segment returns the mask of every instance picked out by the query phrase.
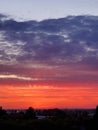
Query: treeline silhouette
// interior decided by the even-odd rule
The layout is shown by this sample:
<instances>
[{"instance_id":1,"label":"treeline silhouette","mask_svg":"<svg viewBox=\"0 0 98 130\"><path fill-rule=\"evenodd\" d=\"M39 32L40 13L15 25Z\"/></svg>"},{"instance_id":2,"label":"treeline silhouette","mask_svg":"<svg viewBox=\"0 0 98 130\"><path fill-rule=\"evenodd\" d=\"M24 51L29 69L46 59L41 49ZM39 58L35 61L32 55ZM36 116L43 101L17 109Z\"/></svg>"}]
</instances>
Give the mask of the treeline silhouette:
<instances>
[{"instance_id":1,"label":"treeline silhouette","mask_svg":"<svg viewBox=\"0 0 98 130\"><path fill-rule=\"evenodd\" d=\"M89 109L57 109L59 108L51 109L40 109L35 110L34 108L30 107L24 111L20 110L13 110L9 112L8 110L4 110L1 106L0 109L0 130L4 129L8 129L12 130L12 129L16 130L20 129L29 130L55 130L53 129L62 130L98 130L98 106L95 106L97 107L93 110Z\"/></svg>"}]
</instances>

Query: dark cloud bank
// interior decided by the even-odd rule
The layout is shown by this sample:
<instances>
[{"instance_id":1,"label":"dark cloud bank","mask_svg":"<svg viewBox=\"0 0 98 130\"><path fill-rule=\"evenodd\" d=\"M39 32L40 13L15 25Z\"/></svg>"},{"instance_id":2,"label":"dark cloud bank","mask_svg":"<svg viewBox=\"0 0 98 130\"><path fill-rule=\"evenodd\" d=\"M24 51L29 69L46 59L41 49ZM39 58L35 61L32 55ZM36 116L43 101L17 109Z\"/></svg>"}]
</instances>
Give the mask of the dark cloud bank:
<instances>
[{"instance_id":1,"label":"dark cloud bank","mask_svg":"<svg viewBox=\"0 0 98 130\"><path fill-rule=\"evenodd\" d=\"M34 72L34 74L36 69L53 69L53 67L57 68L57 69L63 66L68 67L69 65L71 69L73 65L73 70L78 71L78 75L77 73L74 79L72 74L72 80L82 79L80 75L79 77L79 72L82 77L86 77L87 76L79 71L83 70L89 72L91 71L94 72L98 71L98 16L69 16L64 18L56 19L49 19L38 22L39 21L24 21L20 22L13 19L9 19L7 16L0 14L0 62L1 66L0 73L3 74L11 74L15 73L16 74L20 74L22 71L22 74L27 75L28 69L32 64L32 67ZM97 82L97 74L91 74L91 77L86 80L92 79L92 76ZM57 77L57 71L52 79L58 78L60 75ZM58 72L62 74L60 69ZM32 75L30 72L28 73ZM24 68L26 67L27 69ZM19 72L16 71L18 70ZM90 77L89 73L88 74Z\"/></svg>"}]
</instances>

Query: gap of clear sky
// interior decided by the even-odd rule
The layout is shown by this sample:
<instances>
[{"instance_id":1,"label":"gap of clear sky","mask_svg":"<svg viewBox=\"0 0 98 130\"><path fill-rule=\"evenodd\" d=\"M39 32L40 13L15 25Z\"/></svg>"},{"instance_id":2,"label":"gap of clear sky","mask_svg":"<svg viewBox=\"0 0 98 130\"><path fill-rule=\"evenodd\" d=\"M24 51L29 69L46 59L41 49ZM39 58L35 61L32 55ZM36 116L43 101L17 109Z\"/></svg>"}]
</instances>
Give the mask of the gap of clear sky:
<instances>
[{"instance_id":1,"label":"gap of clear sky","mask_svg":"<svg viewBox=\"0 0 98 130\"><path fill-rule=\"evenodd\" d=\"M30 19L39 20L51 18L55 18L64 17L68 15L81 15L86 14L97 15L98 9L98 0L0 0L0 13L3 13L8 14L12 16L17 19L22 18L26 20Z\"/></svg>"}]
</instances>

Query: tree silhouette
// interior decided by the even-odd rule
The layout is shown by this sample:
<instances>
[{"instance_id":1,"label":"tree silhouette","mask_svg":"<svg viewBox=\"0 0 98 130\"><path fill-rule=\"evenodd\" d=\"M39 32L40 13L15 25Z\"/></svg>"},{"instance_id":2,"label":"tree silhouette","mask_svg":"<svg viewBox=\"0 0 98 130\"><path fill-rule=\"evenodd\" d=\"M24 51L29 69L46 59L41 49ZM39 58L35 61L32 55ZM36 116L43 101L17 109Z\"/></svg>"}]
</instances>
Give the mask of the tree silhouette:
<instances>
[{"instance_id":1,"label":"tree silhouette","mask_svg":"<svg viewBox=\"0 0 98 130\"><path fill-rule=\"evenodd\" d=\"M66 116L65 112L63 110L56 108L54 109L53 110L53 115L57 118L65 118Z\"/></svg>"},{"instance_id":2,"label":"tree silhouette","mask_svg":"<svg viewBox=\"0 0 98 130\"><path fill-rule=\"evenodd\" d=\"M95 111L95 113L93 119L93 128L94 130L98 130L98 106L97 104Z\"/></svg>"},{"instance_id":3,"label":"tree silhouette","mask_svg":"<svg viewBox=\"0 0 98 130\"><path fill-rule=\"evenodd\" d=\"M0 117L2 117L6 115L7 115L7 114L6 110L2 109L2 107L0 107Z\"/></svg>"},{"instance_id":4,"label":"tree silhouette","mask_svg":"<svg viewBox=\"0 0 98 130\"><path fill-rule=\"evenodd\" d=\"M98 121L98 106L96 106L96 108L94 116L94 120Z\"/></svg>"},{"instance_id":5,"label":"tree silhouette","mask_svg":"<svg viewBox=\"0 0 98 130\"><path fill-rule=\"evenodd\" d=\"M35 110L31 107L30 107L26 110L25 117L27 119L36 119L36 115Z\"/></svg>"}]
</instances>

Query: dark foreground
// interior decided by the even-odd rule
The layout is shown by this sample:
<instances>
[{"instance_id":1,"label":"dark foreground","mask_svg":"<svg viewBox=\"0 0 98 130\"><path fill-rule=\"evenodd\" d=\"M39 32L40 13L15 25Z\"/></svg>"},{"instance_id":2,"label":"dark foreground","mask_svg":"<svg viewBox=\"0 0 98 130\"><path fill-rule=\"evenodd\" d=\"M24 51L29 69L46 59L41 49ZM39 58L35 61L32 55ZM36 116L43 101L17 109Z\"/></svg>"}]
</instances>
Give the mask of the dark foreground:
<instances>
[{"instance_id":1,"label":"dark foreground","mask_svg":"<svg viewBox=\"0 0 98 130\"><path fill-rule=\"evenodd\" d=\"M98 130L98 107L97 105L96 109L90 110L92 109L88 110L87 109L85 110L81 109L71 110L51 109L41 110L35 110L31 107L29 108L25 111L13 111L7 112L9 111L3 110L1 107L0 112L0 130L4 130L2 129L8 130L6 129L15 130L21 129L28 130L63 130Z\"/></svg>"}]
</instances>

